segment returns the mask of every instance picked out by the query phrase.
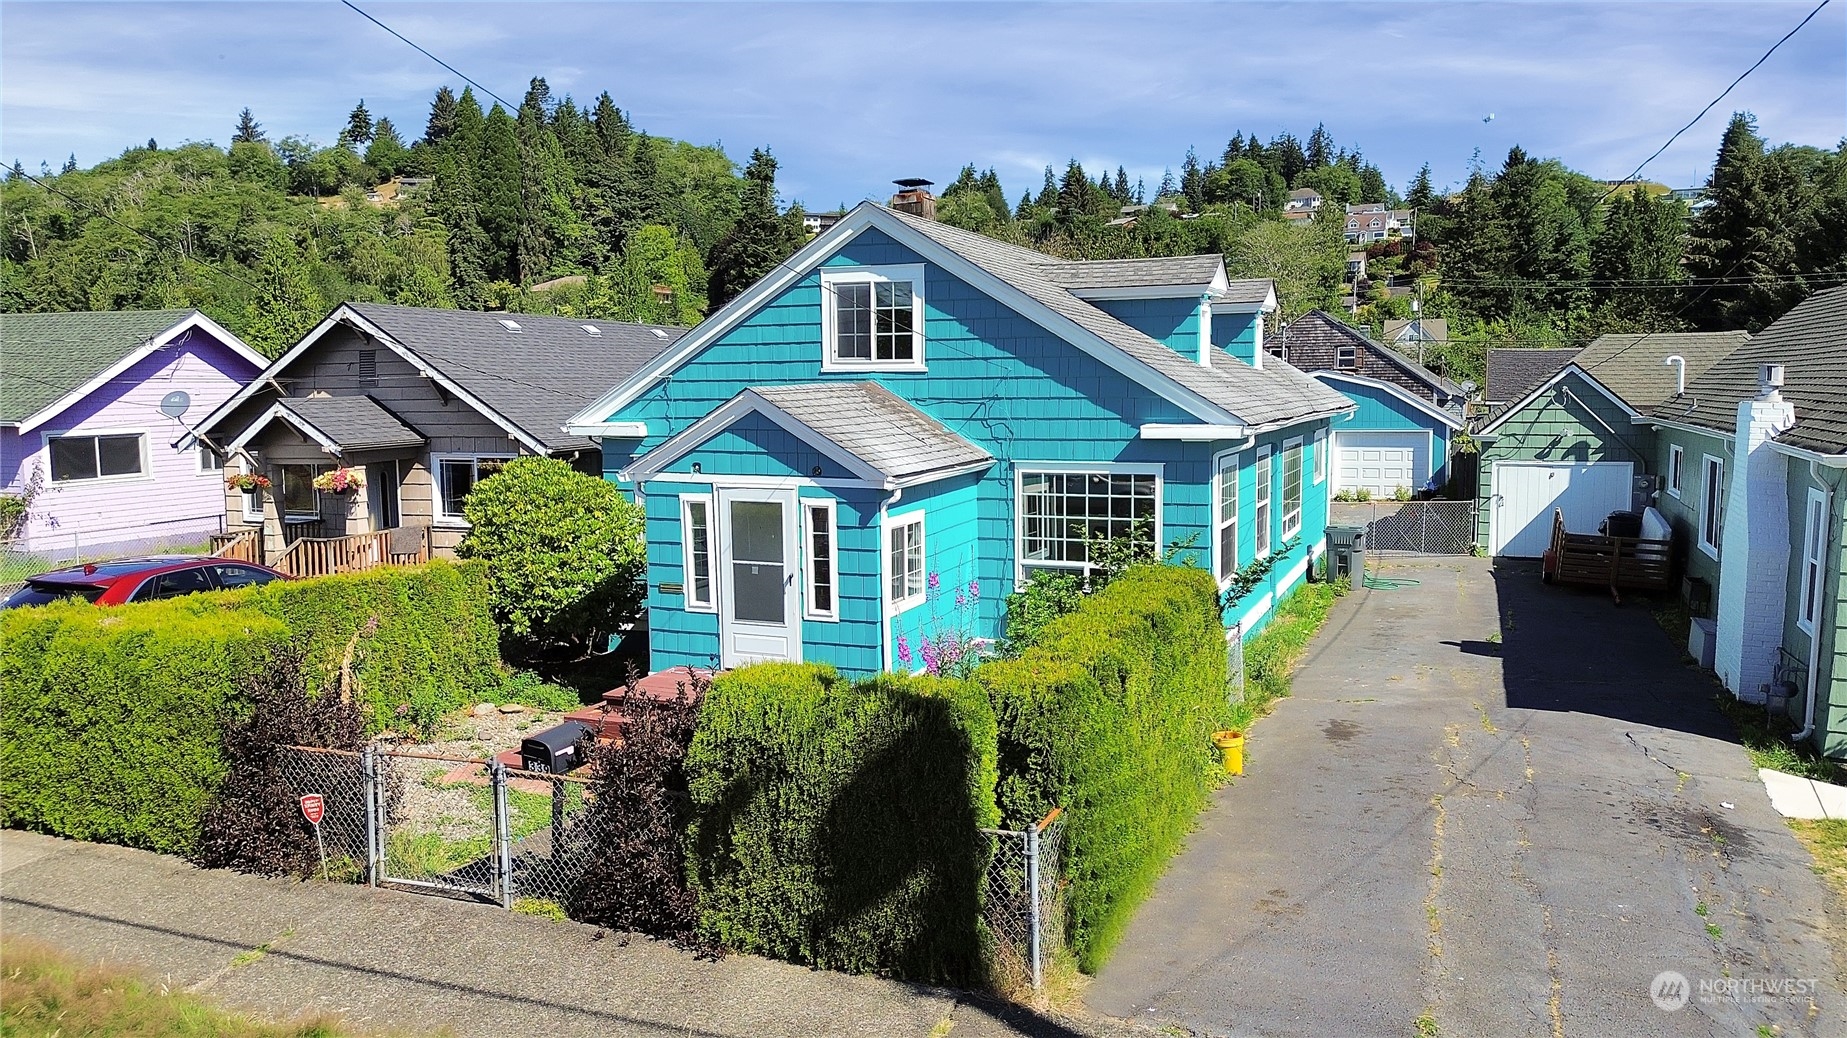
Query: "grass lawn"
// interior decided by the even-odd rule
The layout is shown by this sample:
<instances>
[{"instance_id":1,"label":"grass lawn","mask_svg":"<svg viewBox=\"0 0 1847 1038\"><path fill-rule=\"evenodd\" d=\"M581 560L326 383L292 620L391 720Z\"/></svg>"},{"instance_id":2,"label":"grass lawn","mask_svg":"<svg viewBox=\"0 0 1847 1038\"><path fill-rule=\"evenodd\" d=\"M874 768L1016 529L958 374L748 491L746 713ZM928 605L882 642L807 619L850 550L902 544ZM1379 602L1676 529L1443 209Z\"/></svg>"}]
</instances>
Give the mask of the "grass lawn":
<instances>
[{"instance_id":1,"label":"grass lawn","mask_svg":"<svg viewBox=\"0 0 1847 1038\"><path fill-rule=\"evenodd\" d=\"M112 1038L357 1038L358 1033L342 1028L331 1016L304 1017L281 1023L265 1022L217 1007L206 999L151 982L120 968L87 965L62 952L34 941L12 938L0 944L0 1034L25 1036L34 1035L108 1036Z\"/></svg>"},{"instance_id":2,"label":"grass lawn","mask_svg":"<svg viewBox=\"0 0 1847 1038\"><path fill-rule=\"evenodd\" d=\"M1301 585L1278 607L1261 633L1245 645L1245 689L1243 699L1234 707L1232 728L1246 730L1254 720L1268 713L1275 700L1289 694L1292 674L1306 652L1309 643L1322 626L1336 601L1348 593L1350 584L1344 579L1329 583L1308 583Z\"/></svg>"},{"instance_id":3,"label":"grass lawn","mask_svg":"<svg viewBox=\"0 0 1847 1038\"><path fill-rule=\"evenodd\" d=\"M1787 824L1812 855L1814 862L1813 868L1833 895L1831 916L1835 925L1832 936L1837 971L1847 978L1847 820L1788 820Z\"/></svg>"}]
</instances>

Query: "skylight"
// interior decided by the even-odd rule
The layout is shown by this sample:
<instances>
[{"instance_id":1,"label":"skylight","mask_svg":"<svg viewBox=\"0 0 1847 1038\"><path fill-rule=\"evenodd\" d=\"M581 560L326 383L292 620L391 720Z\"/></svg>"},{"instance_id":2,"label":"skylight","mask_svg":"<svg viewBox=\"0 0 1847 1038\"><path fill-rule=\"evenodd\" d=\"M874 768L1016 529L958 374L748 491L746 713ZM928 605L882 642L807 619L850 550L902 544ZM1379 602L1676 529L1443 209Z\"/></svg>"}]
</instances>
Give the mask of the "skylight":
<instances>
[{"instance_id":1,"label":"skylight","mask_svg":"<svg viewBox=\"0 0 1847 1038\"><path fill-rule=\"evenodd\" d=\"M497 320L506 330L513 333L517 333L521 331L520 325L515 321L505 318Z\"/></svg>"},{"instance_id":2,"label":"skylight","mask_svg":"<svg viewBox=\"0 0 1847 1038\"><path fill-rule=\"evenodd\" d=\"M601 329L594 325L589 324L585 324L580 326L589 336L601 336Z\"/></svg>"},{"instance_id":3,"label":"skylight","mask_svg":"<svg viewBox=\"0 0 1847 1038\"><path fill-rule=\"evenodd\" d=\"M668 335L664 330L657 328L650 329L656 337L663 339L668 338Z\"/></svg>"}]
</instances>

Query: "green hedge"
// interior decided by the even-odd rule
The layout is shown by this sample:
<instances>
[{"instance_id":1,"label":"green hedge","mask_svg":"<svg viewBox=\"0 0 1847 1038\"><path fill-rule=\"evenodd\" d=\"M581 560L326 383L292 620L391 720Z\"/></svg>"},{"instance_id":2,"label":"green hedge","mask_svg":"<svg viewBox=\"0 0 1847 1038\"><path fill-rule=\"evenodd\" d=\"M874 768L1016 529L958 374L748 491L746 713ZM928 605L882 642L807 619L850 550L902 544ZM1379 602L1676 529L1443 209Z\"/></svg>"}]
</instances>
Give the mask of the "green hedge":
<instances>
[{"instance_id":1,"label":"green hedge","mask_svg":"<svg viewBox=\"0 0 1847 1038\"><path fill-rule=\"evenodd\" d=\"M989 694L998 721L999 803L1005 826L1016 829L1033 824L1055 805L1068 809L1066 853L1071 943L1082 969L1095 972L1183 839L1221 775L1214 767L1209 734L1228 725L1225 644L1212 577L1192 567L1148 565L1131 568L1082 602L1076 612L1045 624L1034 645L1016 659L995 661L977 668L974 678Z\"/></svg>"},{"instance_id":2,"label":"green hedge","mask_svg":"<svg viewBox=\"0 0 1847 1038\"><path fill-rule=\"evenodd\" d=\"M337 686L351 651L353 690L373 729L431 723L444 712L490 694L502 680L495 625L487 610L484 567L440 563L277 584L242 591L107 608L74 602L0 612L0 825L30 828L76 838L186 854L194 847L201 813L225 774L221 743L224 725L249 711L241 685L287 644L305 645L315 687Z\"/></svg>"},{"instance_id":3,"label":"green hedge","mask_svg":"<svg viewBox=\"0 0 1847 1038\"><path fill-rule=\"evenodd\" d=\"M719 675L704 704L686 763L693 818L689 833L690 882L699 898L699 934L719 946L850 972L876 972L919 980L968 982L981 976L980 905L988 844L977 828L995 825L995 721L985 696L970 682L888 675L852 684L824 665L762 664Z\"/></svg>"}]
</instances>

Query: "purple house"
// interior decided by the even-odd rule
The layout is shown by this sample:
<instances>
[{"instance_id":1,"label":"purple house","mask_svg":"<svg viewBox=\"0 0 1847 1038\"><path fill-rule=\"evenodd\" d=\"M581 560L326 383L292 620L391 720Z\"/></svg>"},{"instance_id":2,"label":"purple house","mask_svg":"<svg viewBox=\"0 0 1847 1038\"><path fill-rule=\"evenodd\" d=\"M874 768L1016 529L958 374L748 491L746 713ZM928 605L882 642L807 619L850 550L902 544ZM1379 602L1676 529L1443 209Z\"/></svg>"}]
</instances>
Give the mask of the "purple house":
<instances>
[{"instance_id":1,"label":"purple house","mask_svg":"<svg viewBox=\"0 0 1847 1038\"><path fill-rule=\"evenodd\" d=\"M175 446L191 427L263 371L267 361L230 332L196 310L0 314L0 493L27 500L26 518L6 534L12 550L60 559L196 544L222 529L225 497L222 460L207 449Z\"/></svg>"}]
</instances>

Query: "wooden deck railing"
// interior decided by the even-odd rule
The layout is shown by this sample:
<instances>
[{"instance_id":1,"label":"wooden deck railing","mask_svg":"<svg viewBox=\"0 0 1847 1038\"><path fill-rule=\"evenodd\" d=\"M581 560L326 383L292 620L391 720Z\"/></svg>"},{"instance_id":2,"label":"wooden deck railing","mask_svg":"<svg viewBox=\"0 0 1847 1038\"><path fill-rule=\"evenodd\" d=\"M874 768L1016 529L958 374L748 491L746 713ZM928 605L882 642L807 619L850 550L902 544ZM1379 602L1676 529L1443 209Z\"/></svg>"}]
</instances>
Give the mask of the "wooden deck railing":
<instances>
[{"instance_id":1,"label":"wooden deck railing","mask_svg":"<svg viewBox=\"0 0 1847 1038\"><path fill-rule=\"evenodd\" d=\"M273 565L275 569L295 577L312 577L333 574L358 572L389 565L410 565L428 561L430 556L430 537L428 527L407 527L335 538L311 538L294 541Z\"/></svg>"},{"instance_id":2,"label":"wooden deck railing","mask_svg":"<svg viewBox=\"0 0 1847 1038\"><path fill-rule=\"evenodd\" d=\"M249 530L244 532L215 534L210 537L211 555L222 558L260 564L262 563L262 534L260 530Z\"/></svg>"}]
</instances>

